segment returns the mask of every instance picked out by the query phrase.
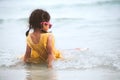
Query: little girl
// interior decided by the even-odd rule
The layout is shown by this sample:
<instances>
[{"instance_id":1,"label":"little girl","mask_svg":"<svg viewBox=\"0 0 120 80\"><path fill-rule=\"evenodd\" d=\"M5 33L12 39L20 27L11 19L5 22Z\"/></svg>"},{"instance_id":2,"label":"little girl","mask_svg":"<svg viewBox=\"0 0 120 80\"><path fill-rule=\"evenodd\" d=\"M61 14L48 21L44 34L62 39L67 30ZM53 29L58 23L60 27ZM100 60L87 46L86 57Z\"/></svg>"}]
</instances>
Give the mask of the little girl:
<instances>
[{"instance_id":1,"label":"little girl","mask_svg":"<svg viewBox=\"0 0 120 80\"><path fill-rule=\"evenodd\" d=\"M26 39L27 43L26 50L24 57L24 62L37 63L47 63L47 64L49 68L52 67L52 63L55 59L60 58L61 58L61 54L60 53L55 47L54 41L54 37L53 34L48 32L49 28L51 28L52 25L51 25L49 21L50 21L50 16L48 12L44 10L40 9L35 9L37 10L34 10L31 14L29 18L29 28L27 32L26 33L26 37L27 35ZM32 33L28 32L32 29L33 29L33 32Z\"/></svg>"}]
</instances>

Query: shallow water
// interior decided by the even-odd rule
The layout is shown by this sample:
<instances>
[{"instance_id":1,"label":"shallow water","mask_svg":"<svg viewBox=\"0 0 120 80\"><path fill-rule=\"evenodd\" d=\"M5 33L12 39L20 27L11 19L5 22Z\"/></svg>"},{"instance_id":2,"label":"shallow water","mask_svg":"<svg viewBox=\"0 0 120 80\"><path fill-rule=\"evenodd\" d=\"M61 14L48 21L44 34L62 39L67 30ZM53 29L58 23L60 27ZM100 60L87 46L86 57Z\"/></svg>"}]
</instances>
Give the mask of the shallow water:
<instances>
[{"instance_id":1,"label":"shallow water","mask_svg":"<svg viewBox=\"0 0 120 80\"><path fill-rule=\"evenodd\" d=\"M2 71L4 70L0 70L0 75L1 73L0 78L2 80L7 80L11 79L12 80L17 80L15 79L20 80L68 80L66 79L74 80L72 79L78 80L82 79L83 80L97 80L95 79L100 80L119 80L120 78L120 72L113 71L105 69L94 69L90 70L92 69L82 70L46 70L48 69L36 70L32 69L27 71L25 70L20 70L22 69L16 70L17 69L12 70L8 69L9 70L5 69L7 70Z\"/></svg>"},{"instance_id":2,"label":"shallow water","mask_svg":"<svg viewBox=\"0 0 120 80\"><path fill-rule=\"evenodd\" d=\"M21 2L14 0L11 1L7 0L1 0L0 3L0 37L1 35L0 44L0 80L16 80L17 77L18 76L20 80L38 80L39 78L42 80L64 80L76 78L76 80L82 79L83 80L96 80L96 78L100 80L119 80L120 78L120 48L119 50L120 44L120 14L119 16L120 10L120 1L118 0L85 0L87 1L76 0L72 1L72 0L59 1L51 0L49 3L45 1L38 1L40 0L32 1L33 0L19 1ZM58 60L54 62L53 69L52 71L47 69L46 66L40 65L25 65L19 58L25 51L25 33L27 29L28 23L27 24L29 15L33 9L37 9L35 8L42 8L50 12L51 18L51 23L53 24L52 31L54 33L56 40L56 47L61 50L63 55L65 59L63 60ZM82 51L81 51L75 48L88 48L88 50ZM15 74L16 76L15 78L14 78L10 76L14 76ZM12 75L6 75L7 73ZM88 75L88 78L84 77ZM93 76L96 75L96 77ZM10 5L13 4L15 5ZM43 75L38 75L41 74Z\"/></svg>"}]
</instances>

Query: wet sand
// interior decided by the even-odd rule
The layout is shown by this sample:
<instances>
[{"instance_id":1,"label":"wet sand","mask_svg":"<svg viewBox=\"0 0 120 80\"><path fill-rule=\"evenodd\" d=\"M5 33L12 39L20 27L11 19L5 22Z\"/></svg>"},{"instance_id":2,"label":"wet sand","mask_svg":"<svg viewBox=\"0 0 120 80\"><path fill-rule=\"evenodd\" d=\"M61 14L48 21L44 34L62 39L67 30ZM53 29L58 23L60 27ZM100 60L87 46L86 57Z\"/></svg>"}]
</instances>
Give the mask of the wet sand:
<instances>
[{"instance_id":1,"label":"wet sand","mask_svg":"<svg viewBox=\"0 0 120 80\"><path fill-rule=\"evenodd\" d=\"M0 80L119 80L120 78L120 72L112 71L113 70L94 69L78 70L53 70L55 69L50 70L46 69L40 70L28 70L30 71L20 69L16 69L10 70L12 69L7 69L3 70L4 69L0 70Z\"/></svg>"}]
</instances>

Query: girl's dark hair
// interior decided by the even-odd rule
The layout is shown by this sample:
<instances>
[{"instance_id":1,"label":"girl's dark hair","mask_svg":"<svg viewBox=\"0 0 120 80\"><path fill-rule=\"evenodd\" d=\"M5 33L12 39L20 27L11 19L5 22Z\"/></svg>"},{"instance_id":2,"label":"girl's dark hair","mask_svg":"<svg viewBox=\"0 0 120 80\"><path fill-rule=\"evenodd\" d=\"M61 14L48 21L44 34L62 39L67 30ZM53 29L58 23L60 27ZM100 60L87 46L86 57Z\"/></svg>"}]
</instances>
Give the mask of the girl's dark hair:
<instances>
[{"instance_id":1,"label":"girl's dark hair","mask_svg":"<svg viewBox=\"0 0 120 80\"><path fill-rule=\"evenodd\" d=\"M37 10L34 10L31 14L29 18L29 28L27 32L26 31L26 36L28 36L30 29L31 29L34 28L32 29L39 28L40 28L41 30L42 26L40 23L44 21L48 22L50 20L50 16L48 12L44 10L40 9L35 9Z\"/></svg>"}]
</instances>

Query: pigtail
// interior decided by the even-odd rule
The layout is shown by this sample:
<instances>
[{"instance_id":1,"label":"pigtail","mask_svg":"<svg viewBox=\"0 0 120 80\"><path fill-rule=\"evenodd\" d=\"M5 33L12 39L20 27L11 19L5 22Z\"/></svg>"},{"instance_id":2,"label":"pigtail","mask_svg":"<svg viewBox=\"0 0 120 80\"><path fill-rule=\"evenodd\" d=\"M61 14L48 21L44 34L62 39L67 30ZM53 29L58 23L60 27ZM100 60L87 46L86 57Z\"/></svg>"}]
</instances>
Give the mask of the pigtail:
<instances>
[{"instance_id":1,"label":"pigtail","mask_svg":"<svg viewBox=\"0 0 120 80\"><path fill-rule=\"evenodd\" d=\"M30 26L29 28L26 32L26 37L27 37L31 28Z\"/></svg>"}]
</instances>

